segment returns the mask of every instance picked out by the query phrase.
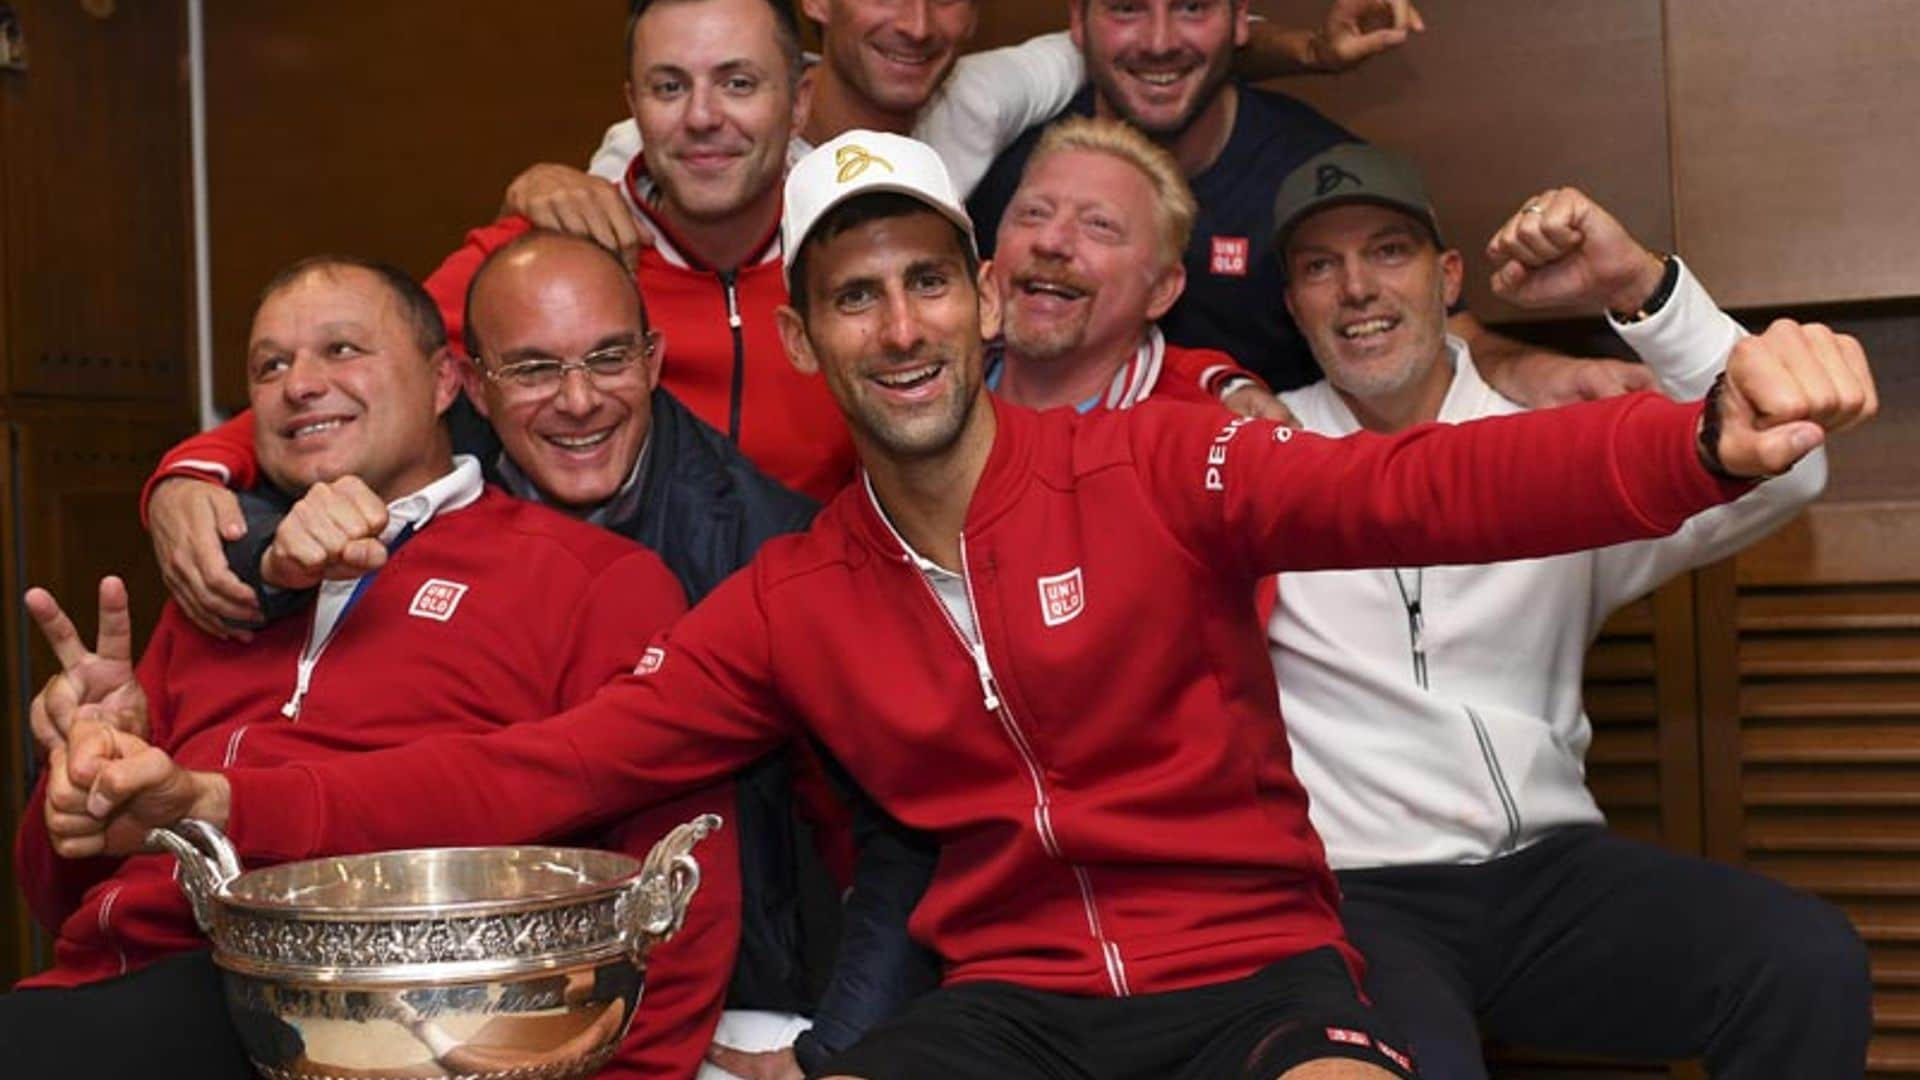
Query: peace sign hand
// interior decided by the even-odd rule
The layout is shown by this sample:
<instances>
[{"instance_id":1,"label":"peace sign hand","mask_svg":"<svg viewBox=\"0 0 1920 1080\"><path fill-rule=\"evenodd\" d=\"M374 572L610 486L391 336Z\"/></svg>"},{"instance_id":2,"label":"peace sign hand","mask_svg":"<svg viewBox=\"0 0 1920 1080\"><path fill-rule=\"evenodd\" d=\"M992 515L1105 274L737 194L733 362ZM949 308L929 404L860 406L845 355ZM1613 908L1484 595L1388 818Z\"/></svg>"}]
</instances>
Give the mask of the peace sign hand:
<instances>
[{"instance_id":1,"label":"peace sign hand","mask_svg":"<svg viewBox=\"0 0 1920 1080\"><path fill-rule=\"evenodd\" d=\"M49 591L41 588L28 589L24 602L47 640L62 668L32 701L30 708L30 728L43 756L64 743L77 717L93 718L144 737L147 730L147 701L133 670L131 621L126 587L120 577L104 577L99 586L98 634L94 650L88 651L75 626Z\"/></svg>"}]
</instances>

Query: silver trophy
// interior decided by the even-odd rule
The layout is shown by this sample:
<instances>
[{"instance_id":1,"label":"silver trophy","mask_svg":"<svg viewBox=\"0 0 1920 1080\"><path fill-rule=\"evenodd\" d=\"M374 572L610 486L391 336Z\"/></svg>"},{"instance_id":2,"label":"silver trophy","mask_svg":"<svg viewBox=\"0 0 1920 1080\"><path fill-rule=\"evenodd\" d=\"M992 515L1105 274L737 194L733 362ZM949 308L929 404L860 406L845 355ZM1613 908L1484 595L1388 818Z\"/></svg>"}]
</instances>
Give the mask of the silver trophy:
<instances>
[{"instance_id":1,"label":"silver trophy","mask_svg":"<svg viewBox=\"0 0 1920 1080\"><path fill-rule=\"evenodd\" d=\"M149 842L179 857L179 877L200 926L212 940L232 1020L255 1067L273 1080L376 1080L380 1078L456 1077L462 1080L554 1080L591 1075L611 1057L630 1025L642 993L649 950L678 931L701 878L691 848L722 823L709 813L673 829L641 860L612 852L537 846L427 849L309 860L242 873L233 846L215 826L191 819L149 833Z\"/></svg>"}]
</instances>

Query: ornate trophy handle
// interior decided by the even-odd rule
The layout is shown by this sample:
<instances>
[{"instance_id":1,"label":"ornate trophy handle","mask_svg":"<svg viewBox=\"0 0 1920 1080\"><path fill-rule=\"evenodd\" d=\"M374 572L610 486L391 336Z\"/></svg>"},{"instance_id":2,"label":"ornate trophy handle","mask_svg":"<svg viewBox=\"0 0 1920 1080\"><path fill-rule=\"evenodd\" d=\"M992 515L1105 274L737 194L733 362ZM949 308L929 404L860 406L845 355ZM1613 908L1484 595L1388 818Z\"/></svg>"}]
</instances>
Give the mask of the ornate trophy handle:
<instances>
[{"instance_id":1,"label":"ornate trophy handle","mask_svg":"<svg viewBox=\"0 0 1920 1080\"><path fill-rule=\"evenodd\" d=\"M652 847L644 862L640 877L625 892L618 920L628 948L637 959L643 960L652 947L678 933L701 879L700 867L691 852L695 844L723 826L722 819L716 814L704 814L675 828Z\"/></svg>"},{"instance_id":2,"label":"ornate trophy handle","mask_svg":"<svg viewBox=\"0 0 1920 1080\"><path fill-rule=\"evenodd\" d=\"M215 825L198 819L186 818L171 826L152 829L146 835L147 846L163 848L175 855L178 860L177 878L188 897L197 924L203 932L211 932L213 921L213 901L242 872L237 853L230 841Z\"/></svg>"}]
</instances>

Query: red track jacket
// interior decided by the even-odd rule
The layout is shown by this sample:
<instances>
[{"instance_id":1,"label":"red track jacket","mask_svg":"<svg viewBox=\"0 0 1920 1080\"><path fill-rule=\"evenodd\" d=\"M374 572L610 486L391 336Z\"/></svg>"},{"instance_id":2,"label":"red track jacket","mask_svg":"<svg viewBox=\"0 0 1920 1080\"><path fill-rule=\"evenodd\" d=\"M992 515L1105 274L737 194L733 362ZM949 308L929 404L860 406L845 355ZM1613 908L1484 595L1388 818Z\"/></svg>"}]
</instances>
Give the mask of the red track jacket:
<instances>
[{"instance_id":1,"label":"red track jacket","mask_svg":"<svg viewBox=\"0 0 1920 1080\"><path fill-rule=\"evenodd\" d=\"M441 739L375 755L280 768L231 770L234 834L277 855L535 836L576 829L671 790L721 775L804 727L816 734L887 810L942 842L938 872L910 925L947 960L949 981L1001 979L1049 991L1107 995L1162 991L1240 977L1294 953L1330 944L1345 950L1335 888L1294 776L1269 662L1251 608L1256 578L1275 571L1524 558L1655 535L1745 489L1707 475L1692 448L1698 408L1644 394L1557 410L1336 441L1224 416L1214 408L1150 402L1129 412L1036 414L997 402L998 434L963 530L964 571L985 647L972 654L862 486L844 492L803 536L778 538L650 648L638 667L568 714L483 737ZM371 813L399 785L450 792L432 819Z\"/></svg>"},{"instance_id":2,"label":"red track jacket","mask_svg":"<svg viewBox=\"0 0 1920 1080\"><path fill-rule=\"evenodd\" d=\"M296 721L282 716L311 619L291 616L260 630L251 644L218 641L198 631L170 601L137 669L150 703L151 740L189 768L210 769L232 764L267 766L360 754L454 731L492 731L584 701L613 674L630 670L646 640L684 608L681 587L652 553L623 538L489 488L471 506L440 512L380 570L320 656ZM22 982L23 987L75 986L117 976L176 952L206 948L167 855L73 861L55 857L44 832L44 778L28 806L15 849L19 878L34 916L57 934L55 968ZM699 845L704 880L683 934L654 953L636 1026L606 1076L682 1080L702 1061L733 964L740 915L735 831L725 828ZM725 781L623 819L613 831L577 838L642 854L671 826L709 809L730 818L733 788ZM444 789L410 784L388 790L368 812L388 819L437 817ZM455 802L475 797L511 803L519 790L546 782L539 774L520 773L504 786L466 777L453 780ZM413 614L416 597L431 578L467 586L445 620ZM240 851L249 866L277 861L241 842Z\"/></svg>"}]
</instances>

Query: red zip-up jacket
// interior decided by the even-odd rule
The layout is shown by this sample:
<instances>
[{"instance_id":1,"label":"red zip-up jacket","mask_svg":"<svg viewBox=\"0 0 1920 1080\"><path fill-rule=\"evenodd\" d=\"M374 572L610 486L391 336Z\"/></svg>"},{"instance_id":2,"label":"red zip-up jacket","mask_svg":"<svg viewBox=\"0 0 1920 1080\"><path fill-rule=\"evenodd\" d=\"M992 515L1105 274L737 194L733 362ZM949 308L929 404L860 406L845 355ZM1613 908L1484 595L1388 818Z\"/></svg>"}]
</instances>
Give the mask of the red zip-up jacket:
<instances>
[{"instance_id":1,"label":"red zip-up jacket","mask_svg":"<svg viewBox=\"0 0 1920 1080\"><path fill-rule=\"evenodd\" d=\"M392 555L325 644L294 719L279 711L294 690L297 664L312 618L287 617L259 630L251 644L220 641L199 632L170 601L137 668L150 705L150 739L187 767L206 769L230 764L271 765L361 754L451 731L493 731L585 700L612 675L630 669L648 639L684 609L681 588L653 553L623 538L489 488L465 508L443 510ZM23 981L21 987L71 987L121 975L174 953L206 948L167 854L77 861L57 858L45 837L44 778L28 804L16 845L16 865L28 905L42 925L57 932L54 968ZM705 874L683 934L654 952L634 1029L605 1075L633 1080L680 1080L696 1070L711 1039L737 948L740 907L735 830L724 829L703 841L696 853ZM723 781L621 819L615 828L573 838L642 854L673 825L708 810L732 820L733 784ZM369 812L387 818L436 816L449 790L410 785L389 789ZM510 781L481 788L473 777L451 781L460 794L509 802L547 778L519 772ZM436 580L463 591L448 604L422 608L423 588ZM275 862L240 844L249 867Z\"/></svg>"},{"instance_id":2,"label":"red zip-up jacket","mask_svg":"<svg viewBox=\"0 0 1920 1080\"><path fill-rule=\"evenodd\" d=\"M1744 489L1705 473L1692 445L1699 409L1645 394L1556 410L1337 441L1222 416L1216 408L1150 402L1126 412L1035 414L997 401L998 435L964 521L962 570L985 646L973 653L865 490L845 491L802 536L779 538L656 642L637 668L570 713L482 738L449 738L355 759L276 769L231 769L233 833L283 856L562 832L733 768L804 727L819 737L888 811L941 841L938 871L910 926L948 962L948 981L1000 979L1045 990L1098 996L1163 991L1240 977L1296 952L1333 944L1358 966L1338 923L1336 890L1293 772L1270 665L1251 607L1256 578L1273 571L1526 558L1660 534ZM395 784L449 788L466 779L433 819L381 820L369 812ZM483 793L508 782L526 794L509 802ZM535 789L514 778L528 771L546 779Z\"/></svg>"}]
</instances>

